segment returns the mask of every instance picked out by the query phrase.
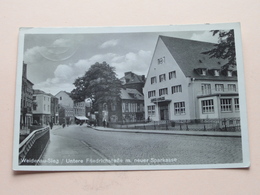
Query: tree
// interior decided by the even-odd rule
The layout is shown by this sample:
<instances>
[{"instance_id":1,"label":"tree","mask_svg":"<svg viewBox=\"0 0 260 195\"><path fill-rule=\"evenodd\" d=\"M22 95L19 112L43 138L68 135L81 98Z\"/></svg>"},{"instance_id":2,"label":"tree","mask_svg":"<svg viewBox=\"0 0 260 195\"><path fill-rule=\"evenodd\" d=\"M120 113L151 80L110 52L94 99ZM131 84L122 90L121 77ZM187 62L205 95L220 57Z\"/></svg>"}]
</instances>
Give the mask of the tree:
<instances>
[{"instance_id":1,"label":"tree","mask_svg":"<svg viewBox=\"0 0 260 195\"><path fill-rule=\"evenodd\" d=\"M111 66L105 62L101 63L96 63L90 67L88 71L85 72L84 76L80 77L75 80L74 84L76 88L72 90L71 95L72 99L77 102L83 101L87 98L91 98L94 111L95 110L99 110L100 106L105 103L109 105L112 103L118 103L120 100L120 93L122 85L120 80L116 77L115 68Z\"/></svg>"},{"instance_id":2,"label":"tree","mask_svg":"<svg viewBox=\"0 0 260 195\"><path fill-rule=\"evenodd\" d=\"M227 60L227 63L222 66L222 69L227 69L230 67L235 67L236 65L236 58L235 45L234 34L234 30L225 31L223 30L212 30L213 36L217 35L218 34L219 35L219 39L218 44L215 44L213 49L210 50L205 52L202 52L202 54L206 54L210 56L210 58L214 58L213 57Z\"/></svg>"}]
</instances>

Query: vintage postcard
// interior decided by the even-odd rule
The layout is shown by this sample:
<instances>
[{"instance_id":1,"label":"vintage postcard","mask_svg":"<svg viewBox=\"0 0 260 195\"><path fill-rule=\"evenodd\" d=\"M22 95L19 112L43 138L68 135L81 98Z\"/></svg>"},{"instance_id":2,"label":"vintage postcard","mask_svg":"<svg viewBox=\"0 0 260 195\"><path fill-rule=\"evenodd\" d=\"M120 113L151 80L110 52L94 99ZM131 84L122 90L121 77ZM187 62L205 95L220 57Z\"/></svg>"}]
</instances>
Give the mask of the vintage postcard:
<instances>
[{"instance_id":1,"label":"vintage postcard","mask_svg":"<svg viewBox=\"0 0 260 195\"><path fill-rule=\"evenodd\" d=\"M246 168L250 166L249 156L246 99L240 23L231 23L227 24L176 25L158 26L43 28L20 28L17 70L17 82L14 130L13 169L17 171L95 171L118 170L151 170L237 168Z\"/></svg>"}]
</instances>

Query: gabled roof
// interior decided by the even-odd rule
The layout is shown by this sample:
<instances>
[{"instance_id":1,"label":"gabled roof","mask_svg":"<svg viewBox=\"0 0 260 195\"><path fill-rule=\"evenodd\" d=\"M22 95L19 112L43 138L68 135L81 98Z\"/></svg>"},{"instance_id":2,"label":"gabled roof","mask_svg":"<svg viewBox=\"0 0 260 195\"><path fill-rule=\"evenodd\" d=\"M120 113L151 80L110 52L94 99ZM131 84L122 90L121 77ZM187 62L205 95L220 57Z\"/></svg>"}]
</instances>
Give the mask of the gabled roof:
<instances>
[{"instance_id":1,"label":"gabled roof","mask_svg":"<svg viewBox=\"0 0 260 195\"><path fill-rule=\"evenodd\" d=\"M127 88L125 89L121 89L121 99L134 100L144 100L144 96L138 91L139 90Z\"/></svg>"},{"instance_id":2,"label":"gabled roof","mask_svg":"<svg viewBox=\"0 0 260 195\"><path fill-rule=\"evenodd\" d=\"M43 91L38 89L34 89L33 92L33 94L40 94L49 95Z\"/></svg>"},{"instance_id":3,"label":"gabled roof","mask_svg":"<svg viewBox=\"0 0 260 195\"><path fill-rule=\"evenodd\" d=\"M209 70L214 69L218 69L220 70L223 65L227 63L227 60L220 59L214 58L210 58L209 55L203 54L201 53L210 50L216 45L213 43L204 42L184 39L162 36L158 36L163 42L187 78L188 76L193 78L207 80L207 79L222 80L237 80L237 76L228 77L222 74L217 77L211 76L213 75L207 74L206 76L202 76L196 72L196 69L207 69Z\"/></svg>"},{"instance_id":4,"label":"gabled roof","mask_svg":"<svg viewBox=\"0 0 260 195\"><path fill-rule=\"evenodd\" d=\"M54 96L56 96L60 93L62 93L67 94L70 98L70 93L65 91L61 91L59 92Z\"/></svg>"}]
</instances>

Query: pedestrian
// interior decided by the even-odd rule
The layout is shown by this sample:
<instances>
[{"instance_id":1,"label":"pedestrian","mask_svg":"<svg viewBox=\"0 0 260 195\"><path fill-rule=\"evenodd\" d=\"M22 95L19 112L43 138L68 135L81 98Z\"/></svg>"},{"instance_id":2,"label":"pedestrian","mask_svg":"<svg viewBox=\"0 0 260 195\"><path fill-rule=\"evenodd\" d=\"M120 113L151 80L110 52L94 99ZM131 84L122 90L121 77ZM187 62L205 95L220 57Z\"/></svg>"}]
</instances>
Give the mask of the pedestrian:
<instances>
[{"instance_id":1,"label":"pedestrian","mask_svg":"<svg viewBox=\"0 0 260 195\"><path fill-rule=\"evenodd\" d=\"M106 119L104 119L103 122L103 126L105 129L106 125Z\"/></svg>"},{"instance_id":2,"label":"pedestrian","mask_svg":"<svg viewBox=\"0 0 260 195\"><path fill-rule=\"evenodd\" d=\"M53 122L51 120L50 125L51 130L53 127Z\"/></svg>"}]
</instances>

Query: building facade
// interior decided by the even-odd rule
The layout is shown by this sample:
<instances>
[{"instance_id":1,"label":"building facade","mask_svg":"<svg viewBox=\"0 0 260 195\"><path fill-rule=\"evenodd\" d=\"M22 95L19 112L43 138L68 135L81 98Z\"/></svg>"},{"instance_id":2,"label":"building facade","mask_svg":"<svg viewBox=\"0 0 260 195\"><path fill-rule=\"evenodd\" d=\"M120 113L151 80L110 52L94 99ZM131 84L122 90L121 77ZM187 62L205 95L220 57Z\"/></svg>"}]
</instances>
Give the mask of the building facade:
<instances>
[{"instance_id":1,"label":"building facade","mask_svg":"<svg viewBox=\"0 0 260 195\"><path fill-rule=\"evenodd\" d=\"M58 100L59 108L59 123L63 123L70 124L75 122L75 117L85 117L86 115L86 107L85 102L74 102L69 93L65 91L60 91L60 92L55 95L55 96Z\"/></svg>"},{"instance_id":2,"label":"building facade","mask_svg":"<svg viewBox=\"0 0 260 195\"><path fill-rule=\"evenodd\" d=\"M123 122L135 122L139 121L144 120L144 96L136 89L131 89L127 88L125 89L121 89L122 110L122 118Z\"/></svg>"},{"instance_id":3,"label":"building facade","mask_svg":"<svg viewBox=\"0 0 260 195\"><path fill-rule=\"evenodd\" d=\"M222 69L226 61L221 59L211 58L207 55L201 53L207 51L213 48L214 44L210 43L189 40L163 36L159 36L151 63L144 88L145 116L150 118L155 121L166 120L180 120L203 119L232 118L236 118L240 116L239 109L239 103L237 73L235 68Z\"/></svg>"},{"instance_id":4,"label":"building facade","mask_svg":"<svg viewBox=\"0 0 260 195\"><path fill-rule=\"evenodd\" d=\"M59 113L58 109L59 107L58 102L58 98L57 98L51 94L49 94L51 97L51 122L55 124L59 124Z\"/></svg>"},{"instance_id":5,"label":"building facade","mask_svg":"<svg viewBox=\"0 0 260 195\"><path fill-rule=\"evenodd\" d=\"M138 75L130 71L129 72L125 72L125 75L120 80L122 83L122 88L120 92L120 101L119 101L112 103L105 103L101 106L100 111L101 109L101 115L100 120L115 123L120 122L126 123L131 122L135 122L139 121L144 120L144 105L143 88L145 81L145 76L143 75Z\"/></svg>"},{"instance_id":6,"label":"building facade","mask_svg":"<svg viewBox=\"0 0 260 195\"><path fill-rule=\"evenodd\" d=\"M33 118L34 124L43 125L43 126L47 125L52 121L51 114L51 95L44 92L40 90L34 90L33 97L34 104L33 105Z\"/></svg>"},{"instance_id":7,"label":"building facade","mask_svg":"<svg viewBox=\"0 0 260 195\"><path fill-rule=\"evenodd\" d=\"M27 79L27 64L23 63L22 83L21 100L21 105L20 124L20 128L22 129L26 129L32 124L33 120L32 110L33 104L33 83Z\"/></svg>"}]
</instances>

